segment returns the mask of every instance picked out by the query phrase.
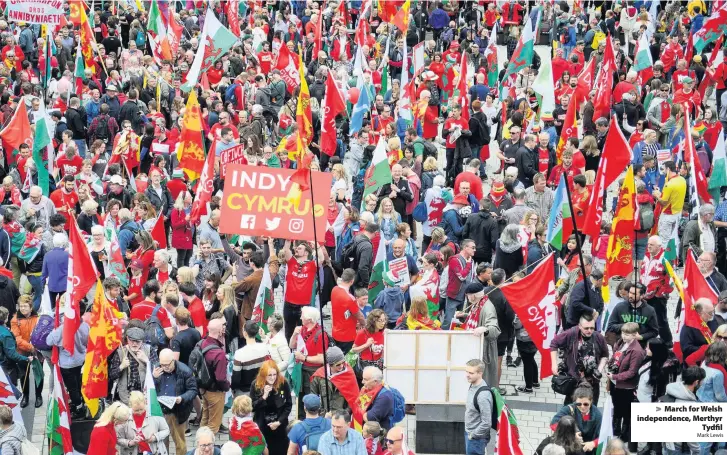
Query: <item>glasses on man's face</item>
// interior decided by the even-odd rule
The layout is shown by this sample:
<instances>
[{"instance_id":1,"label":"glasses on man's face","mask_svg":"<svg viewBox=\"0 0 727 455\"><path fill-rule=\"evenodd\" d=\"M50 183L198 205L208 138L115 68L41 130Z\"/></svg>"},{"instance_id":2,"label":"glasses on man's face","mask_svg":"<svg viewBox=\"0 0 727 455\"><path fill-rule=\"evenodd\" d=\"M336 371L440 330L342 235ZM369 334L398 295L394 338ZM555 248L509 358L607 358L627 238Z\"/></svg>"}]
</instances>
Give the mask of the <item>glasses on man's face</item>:
<instances>
[{"instance_id":1,"label":"glasses on man's face","mask_svg":"<svg viewBox=\"0 0 727 455\"><path fill-rule=\"evenodd\" d=\"M205 444L198 444L198 447L202 449L207 450L211 449L214 445L213 443L209 443Z\"/></svg>"},{"instance_id":2,"label":"glasses on man's face","mask_svg":"<svg viewBox=\"0 0 727 455\"><path fill-rule=\"evenodd\" d=\"M396 442L403 440L401 439L395 439L397 440L388 439L387 437L386 442L387 444L392 445Z\"/></svg>"},{"instance_id":3,"label":"glasses on man's face","mask_svg":"<svg viewBox=\"0 0 727 455\"><path fill-rule=\"evenodd\" d=\"M171 361L167 363L160 363L160 366L163 368L169 368L173 365L173 361Z\"/></svg>"},{"instance_id":4,"label":"glasses on man's face","mask_svg":"<svg viewBox=\"0 0 727 455\"><path fill-rule=\"evenodd\" d=\"M587 408L591 406L591 403L587 402L575 402L576 406L580 408Z\"/></svg>"}]
</instances>

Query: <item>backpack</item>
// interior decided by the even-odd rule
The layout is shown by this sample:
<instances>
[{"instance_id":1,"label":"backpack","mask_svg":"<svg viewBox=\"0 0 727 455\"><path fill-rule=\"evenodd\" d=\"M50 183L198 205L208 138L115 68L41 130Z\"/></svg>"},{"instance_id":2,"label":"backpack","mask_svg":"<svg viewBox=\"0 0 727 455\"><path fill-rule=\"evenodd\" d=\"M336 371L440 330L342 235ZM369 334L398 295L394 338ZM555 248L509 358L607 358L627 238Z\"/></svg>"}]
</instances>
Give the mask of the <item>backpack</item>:
<instances>
[{"instance_id":1,"label":"backpack","mask_svg":"<svg viewBox=\"0 0 727 455\"><path fill-rule=\"evenodd\" d=\"M390 418L390 426L392 427L403 420L406 415L406 404L405 400L403 396L397 389L392 387L388 387L388 390L392 393L394 401L393 413Z\"/></svg>"},{"instance_id":2,"label":"backpack","mask_svg":"<svg viewBox=\"0 0 727 455\"><path fill-rule=\"evenodd\" d=\"M95 135L96 139L102 140L105 142L107 142L109 138L109 130L108 125L110 117L107 115L99 117L97 124L96 130L95 131Z\"/></svg>"},{"instance_id":3,"label":"backpack","mask_svg":"<svg viewBox=\"0 0 727 455\"><path fill-rule=\"evenodd\" d=\"M127 251L136 251L140 246L139 242L136 240L136 236L139 232L140 234L140 229L134 229L130 227L127 225L121 227L120 232L124 230L127 230L133 233L133 236L131 241L127 247Z\"/></svg>"},{"instance_id":4,"label":"backpack","mask_svg":"<svg viewBox=\"0 0 727 455\"><path fill-rule=\"evenodd\" d=\"M569 32L568 27L567 25L563 25L557 28L559 29L557 30L559 42L562 44L567 44L570 40L570 36Z\"/></svg>"},{"instance_id":5,"label":"backpack","mask_svg":"<svg viewBox=\"0 0 727 455\"><path fill-rule=\"evenodd\" d=\"M136 35L135 40L137 47L141 50L143 50L145 46L145 37L143 31L139 30L138 30Z\"/></svg>"},{"instance_id":6,"label":"backpack","mask_svg":"<svg viewBox=\"0 0 727 455\"><path fill-rule=\"evenodd\" d=\"M648 203L643 204L639 204L638 215L638 219L640 226L640 232L649 231L654 225L655 220L654 211L653 207Z\"/></svg>"},{"instance_id":7,"label":"backpack","mask_svg":"<svg viewBox=\"0 0 727 455\"><path fill-rule=\"evenodd\" d=\"M41 453L35 445L33 444L26 438L22 440L16 437L8 435L7 439L3 438L4 439L0 444L0 450L3 444L11 439L15 440L20 442L20 451L19 455L41 455Z\"/></svg>"},{"instance_id":8,"label":"backpack","mask_svg":"<svg viewBox=\"0 0 727 455\"><path fill-rule=\"evenodd\" d=\"M31 334L30 341L35 348L39 350L51 350L51 348L46 341L47 337L54 328L54 317L43 313L39 317L36 325Z\"/></svg>"},{"instance_id":9,"label":"backpack","mask_svg":"<svg viewBox=\"0 0 727 455\"><path fill-rule=\"evenodd\" d=\"M491 428L497 431L499 417L497 413L497 405L496 407L497 399L494 389L493 389L488 386L481 386L475 393L473 398L473 402L475 410L479 413L480 409L478 401L479 394L483 391L489 391L491 395L492 399L491 414Z\"/></svg>"},{"instance_id":10,"label":"backpack","mask_svg":"<svg viewBox=\"0 0 727 455\"><path fill-rule=\"evenodd\" d=\"M306 433L304 438L304 442L305 450L311 451L317 451L319 446L319 441L322 435L326 433L329 430L323 430L321 425L314 431L310 431L313 429L304 421L300 421L301 424L305 430Z\"/></svg>"},{"instance_id":11,"label":"backpack","mask_svg":"<svg viewBox=\"0 0 727 455\"><path fill-rule=\"evenodd\" d=\"M428 212L426 203L424 201L420 201L415 207L412 213L412 217L415 221L420 222L425 222L428 218Z\"/></svg>"},{"instance_id":12,"label":"backpack","mask_svg":"<svg viewBox=\"0 0 727 455\"><path fill-rule=\"evenodd\" d=\"M149 319L144 322L145 342L154 347L159 348L167 347L168 342L160 321L158 315L159 310L161 309L161 305L156 305Z\"/></svg>"},{"instance_id":13,"label":"backpack","mask_svg":"<svg viewBox=\"0 0 727 455\"><path fill-rule=\"evenodd\" d=\"M414 149L414 144L418 143L422 144L424 148L423 153L423 160L425 160L429 157L438 157L438 151L435 145L429 141L421 139L416 139L412 144L408 145L408 147L416 157L416 153Z\"/></svg>"},{"instance_id":14,"label":"backpack","mask_svg":"<svg viewBox=\"0 0 727 455\"><path fill-rule=\"evenodd\" d=\"M356 250L359 243L364 240L357 240L355 239L345 246L342 251L340 261L342 270L349 268L355 268L354 263L356 259Z\"/></svg>"},{"instance_id":15,"label":"backpack","mask_svg":"<svg viewBox=\"0 0 727 455\"><path fill-rule=\"evenodd\" d=\"M235 93L236 89L239 85L238 83L233 83L226 88L224 96L225 103L231 102L234 106L237 106L237 98Z\"/></svg>"},{"instance_id":16,"label":"backpack","mask_svg":"<svg viewBox=\"0 0 727 455\"><path fill-rule=\"evenodd\" d=\"M209 367L206 362L205 355L213 349L222 349L218 346L212 344L202 349L201 345L204 339L198 342L190 353L188 365L197 381L198 387L202 389L208 389L213 385L214 381L213 377L210 372Z\"/></svg>"},{"instance_id":17,"label":"backpack","mask_svg":"<svg viewBox=\"0 0 727 455\"><path fill-rule=\"evenodd\" d=\"M601 42L606 39L606 35L603 31L599 29L599 30L595 31L593 39L591 45L592 50L597 50Z\"/></svg>"}]
</instances>

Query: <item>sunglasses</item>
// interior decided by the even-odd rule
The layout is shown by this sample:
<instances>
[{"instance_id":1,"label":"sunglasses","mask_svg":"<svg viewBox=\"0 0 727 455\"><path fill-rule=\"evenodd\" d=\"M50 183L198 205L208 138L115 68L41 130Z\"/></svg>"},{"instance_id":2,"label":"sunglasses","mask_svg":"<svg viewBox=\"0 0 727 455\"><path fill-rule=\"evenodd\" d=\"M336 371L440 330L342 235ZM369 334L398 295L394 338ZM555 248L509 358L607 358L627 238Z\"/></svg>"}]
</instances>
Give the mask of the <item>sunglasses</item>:
<instances>
[{"instance_id":1,"label":"sunglasses","mask_svg":"<svg viewBox=\"0 0 727 455\"><path fill-rule=\"evenodd\" d=\"M395 440L389 439L387 437L386 442L388 444L394 444L394 443L402 440L403 439L399 439Z\"/></svg>"},{"instance_id":2,"label":"sunglasses","mask_svg":"<svg viewBox=\"0 0 727 455\"><path fill-rule=\"evenodd\" d=\"M591 404L589 403L575 403L577 407L582 407L586 408L591 406Z\"/></svg>"}]
</instances>

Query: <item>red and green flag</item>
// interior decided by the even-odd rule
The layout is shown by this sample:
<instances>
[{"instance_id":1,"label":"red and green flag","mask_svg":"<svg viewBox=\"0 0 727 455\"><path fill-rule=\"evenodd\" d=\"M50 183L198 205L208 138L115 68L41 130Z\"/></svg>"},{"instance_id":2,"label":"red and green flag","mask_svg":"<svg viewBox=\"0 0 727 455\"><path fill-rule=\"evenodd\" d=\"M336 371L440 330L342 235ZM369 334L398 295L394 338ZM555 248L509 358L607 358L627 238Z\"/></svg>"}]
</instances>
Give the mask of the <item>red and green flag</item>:
<instances>
[{"instance_id":1,"label":"red and green flag","mask_svg":"<svg viewBox=\"0 0 727 455\"><path fill-rule=\"evenodd\" d=\"M365 200L368 195L377 192L383 185L392 183L392 177L386 150L386 145L385 140L381 137L373 154L372 161L365 173L364 180L364 188L362 200Z\"/></svg>"},{"instance_id":2,"label":"red and green flag","mask_svg":"<svg viewBox=\"0 0 727 455\"><path fill-rule=\"evenodd\" d=\"M490 390L494 396L498 419L497 428L497 438L495 452L498 455L524 455L519 444L519 431L517 422L514 414L495 387Z\"/></svg>"},{"instance_id":3,"label":"red and green flag","mask_svg":"<svg viewBox=\"0 0 727 455\"><path fill-rule=\"evenodd\" d=\"M60 371L59 364L53 365L54 385L47 413L46 430L46 434L49 442L48 451L49 455L72 455L74 452L70 430L70 422L69 401Z\"/></svg>"},{"instance_id":4,"label":"red and green flag","mask_svg":"<svg viewBox=\"0 0 727 455\"><path fill-rule=\"evenodd\" d=\"M266 441L260 429L250 416L240 419L236 418L231 424L230 431L230 439L238 444L242 450L242 455L260 455L266 450Z\"/></svg>"},{"instance_id":5,"label":"red and green flag","mask_svg":"<svg viewBox=\"0 0 727 455\"><path fill-rule=\"evenodd\" d=\"M275 309L271 276L269 268L269 264L266 263L264 267L263 276L259 287L254 306L251 319L254 322L259 322L264 331L268 334L269 330L267 324L270 316L274 313Z\"/></svg>"}]
</instances>

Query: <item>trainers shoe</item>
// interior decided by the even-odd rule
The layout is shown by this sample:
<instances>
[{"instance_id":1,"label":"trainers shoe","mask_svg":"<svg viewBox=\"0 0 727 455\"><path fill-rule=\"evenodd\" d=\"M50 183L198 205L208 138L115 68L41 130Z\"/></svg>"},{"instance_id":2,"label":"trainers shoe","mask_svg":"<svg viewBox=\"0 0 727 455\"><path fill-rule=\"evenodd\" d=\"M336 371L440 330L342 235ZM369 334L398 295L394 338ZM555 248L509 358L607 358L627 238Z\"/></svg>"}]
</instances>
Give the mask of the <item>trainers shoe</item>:
<instances>
[{"instance_id":1,"label":"trainers shoe","mask_svg":"<svg viewBox=\"0 0 727 455\"><path fill-rule=\"evenodd\" d=\"M506 358L506 363L507 367L515 367L515 365L511 356L509 354Z\"/></svg>"},{"instance_id":2,"label":"trainers shoe","mask_svg":"<svg viewBox=\"0 0 727 455\"><path fill-rule=\"evenodd\" d=\"M507 395L507 391L506 388L502 387L498 387L498 390L501 396L505 396Z\"/></svg>"},{"instance_id":3,"label":"trainers shoe","mask_svg":"<svg viewBox=\"0 0 727 455\"><path fill-rule=\"evenodd\" d=\"M528 394L532 394L533 392L533 390L534 389L521 386L516 387L516 389L518 392Z\"/></svg>"},{"instance_id":4,"label":"trainers shoe","mask_svg":"<svg viewBox=\"0 0 727 455\"><path fill-rule=\"evenodd\" d=\"M533 384L533 388L535 389L539 389L540 387L540 383L538 382L534 383Z\"/></svg>"},{"instance_id":5,"label":"trainers shoe","mask_svg":"<svg viewBox=\"0 0 727 455\"><path fill-rule=\"evenodd\" d=\"M190 427L186 427L188 428L185 431L185 436L190 436L192 435L192 431Z\"/></svg>"},{"instance_id":6,"label":"trainers shoe","mask_svg":"<svg viewBox=\"0 0 727 455\"><path fill-rule=\"evenodd\" d=\"M522 361L521 357L519 356L517 356L514 360L513 364L514 362L515 367L519 367L521 365Z\"/></svg>"},{"instance_id":7,"label":"trainers shoe","mask_svg":"<svg viewBox=\"0 0 727 455\"><path fill-rule=\"evenodd\" d=\"M229 432L229 428L228 428L223 425L221 425L218 431L220 433L224 434L228 434Z\"/></svg>"}]
</instances>

